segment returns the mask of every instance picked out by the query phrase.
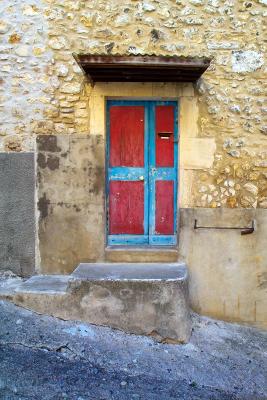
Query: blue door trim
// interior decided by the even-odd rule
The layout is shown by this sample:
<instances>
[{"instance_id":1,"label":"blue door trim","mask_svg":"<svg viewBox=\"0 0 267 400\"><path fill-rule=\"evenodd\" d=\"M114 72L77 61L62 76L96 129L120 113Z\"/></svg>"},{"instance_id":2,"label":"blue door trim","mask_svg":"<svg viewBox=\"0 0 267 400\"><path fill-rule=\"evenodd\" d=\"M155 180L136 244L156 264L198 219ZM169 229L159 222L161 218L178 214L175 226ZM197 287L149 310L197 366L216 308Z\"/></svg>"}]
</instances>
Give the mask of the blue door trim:
<instances>
[{"instance_id":1,"label":"blue door trim","mask_svg":"<svg viewBox=\"0 0 267 400\"><path fill-rule=\"evenodd\" d=\"M109 235L108 238L108 244L111 245L140 245L138 244L144 245L148 244L148 235L128 235L124 234L126 235Z\"/></svg>"},{"instance_id":2,"label":"blue door trim","mask_svg":"<svg viewBox=\"0 0 267 400\"><path fill-rule=\"evenodd\" d=\"M107 100L107 147L106 152L107 160L106 178L107 210L108 212L109 184L111 180L137 181L141 175L144 177L144 235L107 235L107 241L108 245L177 245L177 216L178 212L177 207L178 168L178 103L175 101L157 101ZM144 144L144 168L126 167L109 167L110 143L110 108L115 105L118 106L144 106L145 113ZM171 105L175 106L174 126L174 166L169 168L156 167L155 144L155 107L159 105ZM169 180L174 181L174 235L159 235L155 233L155 183L157 179L162 180ZM109 228L107 226L107 234Z\"/></svg>"}]
</instances>

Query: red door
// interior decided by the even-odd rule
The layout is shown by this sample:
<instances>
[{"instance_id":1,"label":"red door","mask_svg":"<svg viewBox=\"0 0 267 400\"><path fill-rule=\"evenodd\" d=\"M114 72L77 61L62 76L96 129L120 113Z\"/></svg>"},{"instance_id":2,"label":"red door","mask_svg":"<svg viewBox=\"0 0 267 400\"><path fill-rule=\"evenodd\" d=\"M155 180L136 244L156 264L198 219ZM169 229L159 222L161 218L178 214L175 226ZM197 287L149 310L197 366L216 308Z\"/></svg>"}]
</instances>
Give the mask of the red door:
<instances>
[{"instance_id":1,"label":"red door","mask_svg":"<svg viewBox=\"0 0 267 400\"><path fill-rule=\"evenodd\" d=\"M175 126L174 121L175 105L158 105L153 102L141 102L109 101L108 106L108 129L109 133L108 148L108 244L175 244L175 186L176 170L174 173L175 165Z\"/></svg>"}]
</instances>

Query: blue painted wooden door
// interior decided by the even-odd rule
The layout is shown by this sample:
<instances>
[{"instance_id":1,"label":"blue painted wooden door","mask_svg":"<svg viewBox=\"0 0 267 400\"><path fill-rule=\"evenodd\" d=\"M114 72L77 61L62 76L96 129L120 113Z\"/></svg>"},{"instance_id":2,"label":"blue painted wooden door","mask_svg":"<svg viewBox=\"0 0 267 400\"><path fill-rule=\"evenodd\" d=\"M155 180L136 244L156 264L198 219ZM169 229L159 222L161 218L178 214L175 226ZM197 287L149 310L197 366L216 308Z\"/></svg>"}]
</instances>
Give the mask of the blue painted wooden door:
<instances>
[{"instance_id":1,"label":"blue painted wooden door","mask_svg":"<svg viewBox=\"0 0 267 400\"><path fill-rule=\"evenodd\" d=\"M107 102L107 130L108 134L107 147L107 175L108 245L175 245L177 241L177 184L178 146L177 103L172 101L118 101L112 100Z\"/></svg>"}]
</instances>

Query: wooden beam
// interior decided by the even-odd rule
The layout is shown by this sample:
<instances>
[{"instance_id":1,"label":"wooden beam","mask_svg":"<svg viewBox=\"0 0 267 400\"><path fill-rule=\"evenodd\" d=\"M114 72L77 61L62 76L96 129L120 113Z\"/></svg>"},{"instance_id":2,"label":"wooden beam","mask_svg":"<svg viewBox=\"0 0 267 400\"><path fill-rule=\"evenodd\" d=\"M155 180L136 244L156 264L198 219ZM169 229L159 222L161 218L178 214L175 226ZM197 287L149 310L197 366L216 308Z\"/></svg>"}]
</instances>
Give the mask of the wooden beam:
<instances>
[{"instance_id":1,"label":"wooden beam","mask_svg":"<svg viewBox=\"0 0 267 400\"><path fill-rule=\"evenodd\" d=\"M141 56L98 55L84 54L74 54L75 59L82 69L92 82L103 81L129 81L151 82L155 81L168 82L172 81L177 82L181 81L194 82L204 73L209 66L211 60L205 57L201 58L170 56L157 56L153 55Z\"/></svg>"}]
</instances>

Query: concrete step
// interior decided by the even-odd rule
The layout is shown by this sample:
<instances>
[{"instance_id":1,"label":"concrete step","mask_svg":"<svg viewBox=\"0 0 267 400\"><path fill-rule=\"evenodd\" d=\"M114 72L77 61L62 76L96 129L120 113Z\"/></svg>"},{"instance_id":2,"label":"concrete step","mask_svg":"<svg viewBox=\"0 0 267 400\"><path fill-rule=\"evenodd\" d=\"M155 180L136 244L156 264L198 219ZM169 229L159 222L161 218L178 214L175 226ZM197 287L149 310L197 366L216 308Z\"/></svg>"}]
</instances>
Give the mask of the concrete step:
<instances>
[{"instance_id":1,"label":"concrete step","mask_svg":"<svg viewBox=\"0 0 267 400\"><path fill-rule=\"evenodd\" d=\"M74 271L72 274L73 277L88 280L112 280L116 281L127 280L139 280L152 281L183 280L187 278L187 269L185 264L169 263L92 263L81 263Z\"/></svg>"},{"instance_id":2,"label":"concrete step","mask_svg":"<svg viewBox=\"0 0 267 400\"><path fill-rule=\"evenodd\" d=\"M15 291L17 293L30 293L50 295L65 294L67 293L67 289L72 276L58 275L38 275L32 277L19 286Z\"/></svg>"},{"instance_id":3,"label":"concrete step","mask_svg":"<svg viewBox=\"0 0 267 400\"><path fill-rule=\"evenodd\" d=\"M78 266L71 276L56 275L46 275L34 276L23 283L19 282L17 287L12 286L10 293L0 294L0 298L7 298L17 304L41 313L48 314L65 319L71 319L85 321L93 324L108 326L136 334L151 335L161 341L188 342L191 332L191 323L188 303L187 274L187 269L184 264L160 263L106 263L102 264L90 263L83 263Z\"/></svg>"},{"instance_id":4,"label":"concrete step","mask_svg":"<svg viewBox=\"0 0 267 400\"><path fill-rule=\"evenodd\" d=\"M8 277L8 278L0 280L0 297L10 296L12 294L24 283L23 279L18 277Z\"/></svg>"}]
</instances>

